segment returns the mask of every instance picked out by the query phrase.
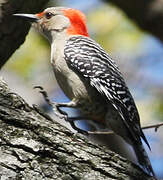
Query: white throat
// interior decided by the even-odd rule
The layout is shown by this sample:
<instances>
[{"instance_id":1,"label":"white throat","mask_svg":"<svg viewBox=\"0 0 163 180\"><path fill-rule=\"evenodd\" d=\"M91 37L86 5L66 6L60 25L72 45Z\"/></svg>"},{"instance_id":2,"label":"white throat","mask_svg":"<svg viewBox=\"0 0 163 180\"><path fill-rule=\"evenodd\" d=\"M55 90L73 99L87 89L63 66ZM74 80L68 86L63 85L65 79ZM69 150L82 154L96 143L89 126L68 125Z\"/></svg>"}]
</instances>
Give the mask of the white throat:
<instances>
[{"instance_id":1,"label":"white throat","mask_svg":"<svg viewBox=\"0 0 163 180\"><path fill-rule=\"evenodd\" d=\"M64 32L56 33L54 34L51 44L51 63L54 64L57 58L61 58L59 57L64 55L64 47L66 43L66 41L68 37L66 33L66 31L62 31Z\"/></svg>"}]
</instances>

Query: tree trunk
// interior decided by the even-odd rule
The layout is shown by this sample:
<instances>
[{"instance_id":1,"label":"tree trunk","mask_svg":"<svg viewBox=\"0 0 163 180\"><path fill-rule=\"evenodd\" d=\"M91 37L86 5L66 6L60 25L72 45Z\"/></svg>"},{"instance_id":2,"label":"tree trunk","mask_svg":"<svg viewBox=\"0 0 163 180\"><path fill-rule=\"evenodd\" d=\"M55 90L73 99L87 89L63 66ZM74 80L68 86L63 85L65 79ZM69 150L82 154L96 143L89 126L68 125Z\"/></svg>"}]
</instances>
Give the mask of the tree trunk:
<instances>
[{"instance_id":1,"label":"tree trunk","mask_svg":"<svg viewBox=\"0 0 163 180\"><path fill-rule=\"evenodd\" d=\"M112 152L103 146L94 144L90 142L83 136L75 135L69 130L51 119L48 115L44 116L34 108L29 106L21 97L11 91L3 80L0 78L0 179L8 179L17 180L21 179L28 180L45 180L62 179L67 180L71 179L92 180L115 179L130 179L139 180L154 179L143 172L139 167L118 155L118 154ZM26 1L20 0L0 0L0 66L1 68L11 55L24 41L30 27L30 23L18 20L12 16L12 14L21 12L25 13L38 12L47 2L47 0L41 0L37 1L31 0Z\"/></svg>"},{"instance_id":2,"label":"tree trunk","mask_svg":"<svg viewBox=\"0 0 163 180\"><path fill-rule=\"evenodd\" d=\"M31 25L27 22L19 20L13 16L11 16L15 13L34 13L40 11L48 1L49 0L36 0L38 1L32 0L0 0L0 68L1 68L12 54L25 40L25 38L29 30L30 26Z\"/></svg>"},{"instance_id":3,"label":"tree trunk","mask_svg":"<svg viewBox=\"0 0 163 180\"><path fill-rule=\"evenodd\" d=\"M67 179L65 180L74 179L92 180L115 179L129 179L140 180L153 179L146 174L136 165L123 158L117 154L108 150L103 146L94 144L88 141L84 136L74 135L71 131L59 124L48 116L45 117L36 111L35 108L30 107L21 97L11 91L3 80L0 78L0 153L0 175L1 179L28 179L37 180Z\"/></svg>"}]
</instances>

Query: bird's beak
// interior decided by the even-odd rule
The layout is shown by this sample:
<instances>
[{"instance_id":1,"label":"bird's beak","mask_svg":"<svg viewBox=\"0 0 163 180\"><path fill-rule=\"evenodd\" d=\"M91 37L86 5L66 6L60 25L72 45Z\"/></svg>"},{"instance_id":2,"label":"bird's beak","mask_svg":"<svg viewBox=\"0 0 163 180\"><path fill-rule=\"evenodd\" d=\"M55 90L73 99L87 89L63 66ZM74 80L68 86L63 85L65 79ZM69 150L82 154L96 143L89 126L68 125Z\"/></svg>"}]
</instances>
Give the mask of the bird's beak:
<instances>
[{"instance_id":1,"label":"bird's beak","mask_svg":"<svg viewBox=\"0 0 163 180\"><path fill-rule=\"evenodd\" d=\"M15 16L23 18L29 20L31 22L37 22L39 20L39 16L38 18L37 13L36 15L34 14L13 14L13 16Z\"/></svg>"}]
</instances>

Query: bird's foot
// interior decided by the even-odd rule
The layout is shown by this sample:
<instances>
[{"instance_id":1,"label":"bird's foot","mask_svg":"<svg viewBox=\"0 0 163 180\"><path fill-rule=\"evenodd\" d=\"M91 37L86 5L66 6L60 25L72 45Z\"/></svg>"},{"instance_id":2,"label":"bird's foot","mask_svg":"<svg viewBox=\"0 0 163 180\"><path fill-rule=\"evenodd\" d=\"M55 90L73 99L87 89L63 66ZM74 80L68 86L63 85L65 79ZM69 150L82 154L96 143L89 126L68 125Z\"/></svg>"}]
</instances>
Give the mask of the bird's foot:
<instances>
[{"instance_id":1,"label":"bird's foot","mask_svg":"<svg viewBox=\"0 0 163 180\"><path fill-rule=\"evenodd\" d=\"M53 109L53 110L58 118L63 119L67 121L68 117L68 114L59 108L60 106L60 104L55 102L52 102L49 98L47 92L42 88L44 87L39 86L35 86L34 89L39 89L39 91L42 95L44 99Z\"/></svg>"},{"instance_id":2,"label":"bird's foot","mask_svg":"<svg viewBox=\"0 0 163 180\"><path fill-rule=\"evenodd\" d=\"M75 121L79 120L82 118L80 117L69 117L66 121L70 123L71 127L79 133L84 135L88 135L88 132L85 130L81 129L76 126Z\"/></svg>"}]
</instances>

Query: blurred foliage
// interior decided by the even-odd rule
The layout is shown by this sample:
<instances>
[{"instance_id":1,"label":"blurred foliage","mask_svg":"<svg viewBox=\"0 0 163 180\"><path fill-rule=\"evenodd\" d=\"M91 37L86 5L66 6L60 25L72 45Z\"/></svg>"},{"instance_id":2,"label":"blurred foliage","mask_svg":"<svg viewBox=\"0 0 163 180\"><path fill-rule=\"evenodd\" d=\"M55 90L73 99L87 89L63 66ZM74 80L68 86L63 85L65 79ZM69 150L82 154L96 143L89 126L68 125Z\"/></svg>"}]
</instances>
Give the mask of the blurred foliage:
<instances>
[{"instance_id":1,"label":"blurred foliage","mask_svg":"<svg viewBox=\"0 0 163 180\"><path fill-rule=\"evenodd\" d=\"M135 51L139 42L140 42L143 35L143 34L134 23L129 20L124 13L112 5L104 4L103 5L97 8L90 13L88 15L88 22L94 36L97 41L107 50L116 52L119 51L126 51L130 52L131 51Z\"/></svg>"},{"instance_id":2,"label":"blurred foliage","mask_svg":"<svg viewBox=\"0 0 163 180\"><path fill-rule=\"evenodd\" d=\"M123 54L126 58L119 57L117 58L121 67L121 71L123 71L126 79L130 82L131 77L131 82L135 81L135 83L139 83L139 89L143 82L139 82L145 74L135 76L137 72L138 73L141 66L143 65L137 66L133 65L136 56L139 51L143 49L139 49L141 41L145 35L132 21L128 19L124 13L117 8L110 4L102 3L102 5L94 8L87 12L88 27L91 37L92 37L108 51L112 54ZM10 59L6 65L4 69L12 71L16 73L23 78L29 81L36 79L35 82L39 82L42 76L47 84L52 82L46 81L44 76L48 77L50 62L50 46L46 39L36 31L32 29L26 38L26 42L22 45ZM158 113L162 112L162 106L160 105ZM146 109L145 106L139 105L142 107L139 109ZM131 63L132 60L132 65L127 62L128 60ZM142 104L142 98L139 103ZM53 4L50 2L50 6ZM138 78L137 82L136 81L137 76ZM144 119L149 119L147 118L141 118ZM58 5L60 3L57 1Z\"/></svg>"},{"instance_id":3,"label":"blurred foliage","mask_svg":"<svg viewBox=\"0 0 163 180\"><path fill-rule=\"evenodd\" d=\"M163 121L163 97L160 97L159 100L157 98L157 102L155 104L155 108L156 110L155 115L157 118L158 119L161 121Z\"/></svg>"},{"instance_id":4,"label":"blurred foliage","mask_svg":"<svg viewBox=\"0 0 163 180\"><path fill-rule=\"evenodd\" d=\"M118 54L118 62L121 66L121 71L125 72L125 80L131 79L128 84L129 86L134 83L133 89L131 89L133 95L136 100L136 104L138 104L138 109L140 113L141 121L145 122L146 125L150 123L150 120L163 120L163 105L162 90L157 93L150 89L161 89L157 86L152 84L151 78L156 72L152 74L153 70L152 68L156 62L156 53L152 45L153 41L145 41L145 39L153 39L143 32L130 20L126 16L122 11L110 4L102 3L101 6L94 7L87 11L88 26L91 38L92 37L107 51L112 54ZM20 47L10 59L3 69L6 71L12 71L18 74L21 78L25 79L29 82L35 79L34 85L42 83L45 88L48 86L50 86L54 92L54 80L49 76L54 76L52 72L49 71L50 61L50 46L46 39L40 35L32 29L29 34L26 38L26 42ZM163 144L159 143L160 147L159 152L162 156ZM134 94L141 94L140 99L136 99ZM158 133L156 133L152 130L153 134L149 136L151 137L157 135L158 137ZM147 66L151 67L152 71L147 71ZM144 50L146 45L150 46L150 48L148 47L146 51ZM58 0L56 1L58 6L61 1ZM162 87L162 78L160 78L161 83L160 87ZM60 96L56 96L61 99L57 101L63 100ZM54 1L50 1L50 7ZM63 7L64 5L63 0L61 0ZM149 65L149 60L153 62ZM155 147L151 149L155 151ZM128 62L132 63L129 66ZM148 52L155 52L151 54ZM151 97L145 95L149 94ZM148 74L150 75L148 78ZM134 89L139 88L136 90ZM161 47L162 50L162 44Z\"/></svg>"},{"instance_id":5,"label":"blurred foliage","mask_svg":"<svg viewBox=\"0 0 163 180\"><path fill-rule=\"evenodd\" d=\"M123 12L113 6L105 4L101 6L88 13L88 20L89 32L93 35L95 40L101 44L104 48L110 52L115 52L128 51L128 53L135 51L140 40L143 34L132 22L127 19ZM44 66L47 61L49 63L50 50L47 42L44 37L40 36L38 33L33 30L32 29L26 38L26 42L22 45L10 59L6 65L5 68L15 72L22 76L23 78L30 79L31 75L36 71L40 64L44 64ZM50 6L51 4L53 2L50 2Z\"/></svg>"},{"instance_id":6,"label":"blurred foliage","mask_svg":"<svg viewBox=\"0 0 163 180\"><path fill-rule=\"evenodd\" d=\"M27 80L31 78L32 77L34 72L40 65L45 64L45 62L49 62L50 52L49 45L47 41L34 30L32 29L26 38L26 42L21 46L9 60L5 67L7 69L15 72Z\"/></svg>"}]
</instances>

